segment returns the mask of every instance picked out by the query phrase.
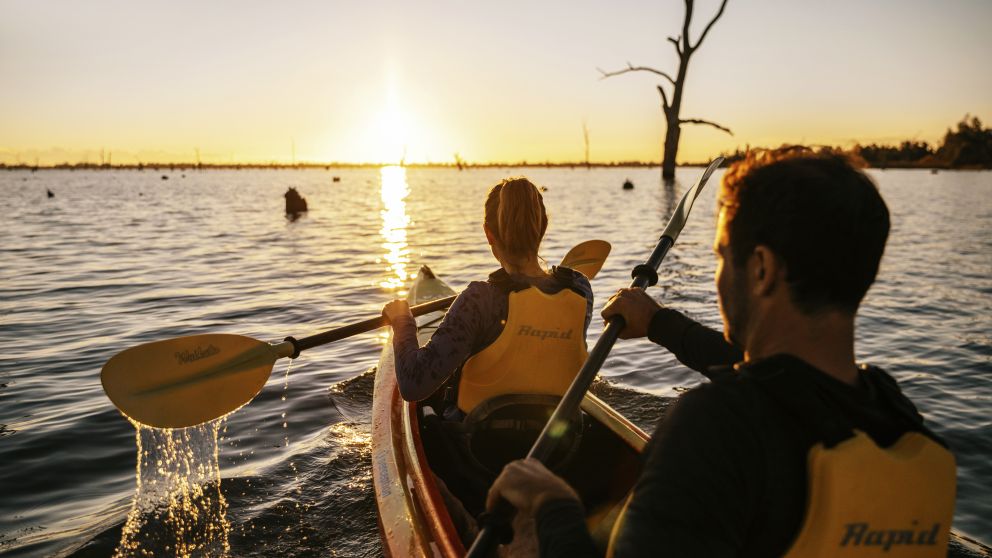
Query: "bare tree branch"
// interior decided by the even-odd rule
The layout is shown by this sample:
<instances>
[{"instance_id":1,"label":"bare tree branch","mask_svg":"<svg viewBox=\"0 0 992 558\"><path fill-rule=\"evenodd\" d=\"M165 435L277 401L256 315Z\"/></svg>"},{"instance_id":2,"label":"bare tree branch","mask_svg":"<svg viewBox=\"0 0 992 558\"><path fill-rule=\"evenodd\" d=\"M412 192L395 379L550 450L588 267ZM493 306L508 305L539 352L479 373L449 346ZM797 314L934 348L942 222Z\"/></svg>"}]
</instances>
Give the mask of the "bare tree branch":
<instances>
[{"instance_id":1,"label":"bare tree branch","mask_svg":"<svg viewBox=\"0 0 992 558\"><path fill-rule=\"evenodd\" d=\"M723 0L718 11L711 21L708 23L699 39L694 46L690 47L693 50L697 49L701 44L710 30L714 24L722 15L728 0Z\"/></svg>"},{"instance_id":2,"label":"bare tree branch","mask_svg":"<svg viewBox=\"0 0 992 558\"><path fill-rule=\"evenodd\" d=\"M680 118L686 75L691 56L701 45L717 21L723 16L728 0L720 0L719 8L703 28L698 40L693 44L690 33L696 0L683 0L685 11L681 33L666 37L666 41L673 45L679 57L679 64L675 79L671 74L646 66L634 66L628 62L625 69L609 72L596 68L604 78L631 72L650 72L662 77L673 87L670 98L664 82L657 82L656 87L659 94L667 126L664 142L662 161L662 177L667 180L674 178L680 137L679 128L682 124L695 124L709 126L733 136L732 130L720 124L707 120L695 118Z\"/></svg>"},{"instance_id":3,"label":"bare tree branch","mask_svg":"<svg viewBox=\"0 0 992 558\"><path fill-rule=\"evenodd\" d=\"M666 93L661 85L657 85L657 88L662 99L663 107L666 114L666 119L668 115L668 111L670 107Z\"/></svg>"},{"instance_id":4,"label":"bare tree branch","mask_svg":"<svg viewBox=\"0 0 992 558\"><path fill-rule=\"evenodd\" d=\"M599 68L596 69L602 74L601 80L602 79L630 72L640 71L644 71L656 74L661 76L668 80L673 85L675 85L675 81L666 73L650 67L640 66L634 67L628 61L627 68L617 71L611 72L607 72Z\"/></svg>"},{"instance_id":5,"label":"bare tree branch","mask_svg":"<svg viewBox=\"0 0 992 558\"><path fill-rule=\"evenodd\" d=\"M692 48L689 36L690 25L693 13L694 4L694 0L685 0L686 12L684 20L682 33L680 37L683 41L682 50L687 55L691 55L693 49Z\"/></svg>"},{"instance_id":6,"label":"bare tree branch","mask_svg":"<svg viewBox=\"0 0 992 558\"><path fill-rule=\"evenodd\" d=\"M727 133L732 136L734 135L732 131L728 128L713 122L701 119L694 119L680 119L679 122L681 124L693 124L708 125L718 129Z\"/></svg>"}]
</instances>

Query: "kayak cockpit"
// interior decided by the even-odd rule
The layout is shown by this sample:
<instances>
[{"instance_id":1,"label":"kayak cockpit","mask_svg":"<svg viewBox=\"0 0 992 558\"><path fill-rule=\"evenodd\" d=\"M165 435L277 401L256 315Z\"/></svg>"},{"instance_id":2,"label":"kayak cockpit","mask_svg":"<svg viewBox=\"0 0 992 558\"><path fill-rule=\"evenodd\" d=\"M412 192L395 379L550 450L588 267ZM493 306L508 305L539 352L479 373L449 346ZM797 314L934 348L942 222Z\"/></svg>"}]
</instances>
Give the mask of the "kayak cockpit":
<instances>
[{"instance_id":1,"label":"kayak cockpit","mask_svg":"<svg viewBox=\"0 0 992 558\"><path fill-rule=\"evenodd\" d=\"M404 402L398 392L391 344L385 344L377 371L373 407L373 477L385 554L396 556L462 556L473 535L477 513L482 511L489 486L506 462L524 457L559 398L552 396L513 396L501 401L483 402L490 407L484 420L446 421L440 417L443 403L434 397L418 403ZM605 549L614 523L641 470L640 454L647 442L647 435L594 395L588 394L561 449L550 466L578 492L587 511L587 521L594 538ZM455 293L431 273L420 273L411 288L409 300L414 305ZM418 317L418 337L422 345L430 338L443 316L443 311ZM461 436L467 440L464 449L450 442Z\"/></svg>"}]
</instances>

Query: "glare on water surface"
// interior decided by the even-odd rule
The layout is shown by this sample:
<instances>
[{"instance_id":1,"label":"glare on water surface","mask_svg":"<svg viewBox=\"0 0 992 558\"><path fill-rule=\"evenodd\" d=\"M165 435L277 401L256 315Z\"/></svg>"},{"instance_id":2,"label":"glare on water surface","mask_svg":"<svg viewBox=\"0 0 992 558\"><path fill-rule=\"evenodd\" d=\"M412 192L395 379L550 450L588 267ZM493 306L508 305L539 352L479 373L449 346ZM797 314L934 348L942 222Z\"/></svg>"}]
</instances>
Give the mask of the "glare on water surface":
<instances>
[{"instance_id":1,"label":"glare on water surface","mask_svg":"<svg viewBox=\"0 0 992 558\"><path fill-rule=\"evenodd\" d=\"M405 168L400 166L387 166L380 169L382 208L381 212L382 222L381 234L383 239L382 247L386 250L383 259L387 264L386 277L380 282L380 286L395 293L399 297L405 296L406 292L405 288L409 278L407 267L409 263L409 247L407 239L407 228L411 220L406 212L405 200L409 193Z\"/></svg>"},{"instance_id":2,"label":"glare on water surface","mask_svg":"<svg viewBox=\"0 0 992 558\"><path fill-rule=\"evenodd\" d=\"M410 219L406 211L406 199L410 191L408 186L405 167L399 166L385 166L380 169L381 195L383 208L380 212L382 219L382 227L380 231L383 241L381 245L385 252L382 259L387 265L384 278L378 285L384 289L391 292L397 297L403 297L407 294L406 286L410 277L406 269L410 261L407 234ZM378 335L379 343L386 343L389 338L389 330L381 329Z\"/></svg>"}]
</instances>

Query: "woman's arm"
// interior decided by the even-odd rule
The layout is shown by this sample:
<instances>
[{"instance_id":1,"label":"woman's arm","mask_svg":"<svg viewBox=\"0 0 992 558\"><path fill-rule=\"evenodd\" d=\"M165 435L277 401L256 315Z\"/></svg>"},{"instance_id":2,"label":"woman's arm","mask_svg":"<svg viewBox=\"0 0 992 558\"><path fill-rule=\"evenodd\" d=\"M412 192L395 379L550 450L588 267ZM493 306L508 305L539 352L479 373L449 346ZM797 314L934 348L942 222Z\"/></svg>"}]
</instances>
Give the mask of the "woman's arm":
<instances>
[{"instance_id":1,"label":"woman's arm","mask_svg":"<svg viewBox=\"0 0 992 558\"><path fill-rule=\"evenodd\" d=\"M473 344L484 332L485 324L498 323L498 318L494 319L489 314L492 306L484 283L473 283L457 297L428 343L420 348L416 333L416 322L408 310L390 319L393 330L393 345L398 387L403 398L408 401L418 401L427 398L439 388L472 353Z\"/></svg>"}]
</instances>

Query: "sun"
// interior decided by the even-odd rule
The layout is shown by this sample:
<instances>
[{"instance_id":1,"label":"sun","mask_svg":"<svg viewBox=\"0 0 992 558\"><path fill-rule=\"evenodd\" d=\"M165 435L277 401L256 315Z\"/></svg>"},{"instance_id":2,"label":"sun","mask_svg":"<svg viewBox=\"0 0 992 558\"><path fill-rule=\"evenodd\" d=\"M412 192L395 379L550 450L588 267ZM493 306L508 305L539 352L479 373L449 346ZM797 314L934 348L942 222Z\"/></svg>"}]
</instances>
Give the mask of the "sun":
<instances>
[{"instance_id":1,"label":"sun","mask_svg":"<svg viewBox=\"0 0 992 558\"><path fill-rule=\"evenodd\" d=\"M389 164L398 164L404 161L409 147L410 133L410 121L406 113L392 102L387 108L380 112L376 122L376 132L375 136L376 146L376 151L379 155L379 162Z\"/></svg>"}]
</instances>

